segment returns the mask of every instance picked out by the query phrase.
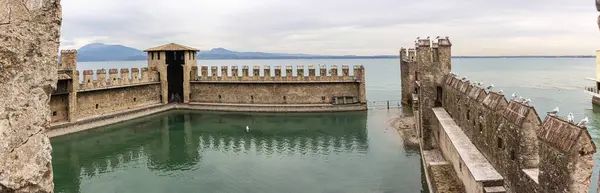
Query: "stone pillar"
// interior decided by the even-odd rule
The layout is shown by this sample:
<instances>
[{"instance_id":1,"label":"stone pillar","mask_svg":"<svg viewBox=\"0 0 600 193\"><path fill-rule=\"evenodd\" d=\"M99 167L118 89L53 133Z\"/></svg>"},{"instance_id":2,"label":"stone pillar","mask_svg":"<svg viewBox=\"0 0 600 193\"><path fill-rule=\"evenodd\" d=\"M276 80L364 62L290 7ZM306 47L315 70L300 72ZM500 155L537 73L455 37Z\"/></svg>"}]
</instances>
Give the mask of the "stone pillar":
<instances>
[{"instance_id":1,"label":"stone pillar","mask_svg":"<svg viewBox=\"0 0 600 193\"><path fill-rule=\"evenodd\" d=\"M120 81L119 80L118 73L117 69L109 69L109 78L110 86L118 86Z\"/></svg>"},{"instance_id":2,"label":"stone pillar","mask_svg":"<svg viewBox=\"0 0 600 193\"><path fill-rule=\"evenodd\" d=\"M96 77L97 82L97 86L95 87L101 88L106 87L106 70L104 69L99 69L99 71L98 69L96 73L97 75L97 79Z\"/></svg>"},{"instance_id":3,"label":"stone pillar","mask_svg":"<svg viewBox=\"0 0 600 193\"><path fill-rule=\"evenodd\" d=\"M221 80L228 80L228 66L224 65L222 66L221 67Z\"/></svg>"},{"instance_id":4,"label":"stone pillar","mask_svg":"<svg viewBox=\"0 0 600 193\"><path fill-rule=\"evenodd\" d=\"M232 79L234 80L238 80L238 66L231 66L232 75Z\"/></svg>"},{"instance_id":5,"label":"stone pillar","mask_svg":"<svg viewBox=\"0 0 600 193\"><path fill-rule=\"evenodd\" d=\"M219 76L218 78L218 66L211 66L211 80L218 80Z\"/></svg>"},{"instance_id":6,"label":"stone pillar","mask_svg":"<svg viewBox=\"0 0 600 193\"><path fill-rule=\"evenodd\" d=\"M308 70L309 74L308 75L308 79L312 81L312 80L316 80L316 75L315 66L313 64L309 64L308 66Z\"/></svg>"},{"instance_id":7,"label":"stone pillar","mask_svg":"<svg viewBox=\"0 0 600 193\"><path fill-rule=\"evenodd\" d=\"M248 80L249 78L249 69L248 65L243 65L242 70L242 80Z\"/></svg>"},{"instance_id":8,"label":"stone pillar","mask_svg":"<svg viewBox=\"0 0 600 193\"><path fill-rule=\"evenodd\" d=\"M131 71L131 79L130 83L133 84L138 84L139 82L139 69L137 68L132 68Z\"/></svg>"},{"instance_id":9,"label":"stone pillar","mask_svg":"<svg viewBox=\"0 0 600 193\"><path fill-rule=\"evenodd\" d=\"M297 65L297 80L301 81L305 79L304 74L305 70L304 69L304 65L300 64L301 65Z\"/></svg>"},{"instance_id":10,"label":"stone pillar","mask_svg":"<svg viewBox=\"0 0 600 193\"><path fill-rule=\"evenodd\" d=\"M280 81L282 80L281 66L280 65L276 65L274 71L275 76L275 80Z\"/></svg>"},{"instance_id":11,"label":"stone pillar","mask_svg":"<svg viewBox=\"0 0 600 193\"><path fill-rule=\"evenodd\" d=\"M285 68L286 72L286 80L292 80L293 78L293 67L290 65L286 65L286 70Z\"/></svg>"},{"instance_id":12,"label":"stone pillar","mask_svg":"<svg viewBox=\"0 0 600 193\"><path fill-rule=\"evenodd\" d=\"M264 72L263 77L264 75L264 80L271 80L271 74L270 65L264 65Z\"/></svg>"},{"instance_id":13,"label":"stone pillar","mask_svg":"<svg viewBox=\"0 0 600 193\"><path fill-rule=\"evenodd\" d=\"M82 85L84 85L84 89L92 89L94 88L93 75L93 70L84 70L83 73L83 81Z\"/></svg>"},{"instance_id":14,"label":"stone pillar","mask_svg":"<svg viewBox=\"0 0 600 193\"><path fill-rule=\"evenodd\" d=\"M331 80L338 80L338 65L332 65L331 68Z\"/></svg>"},{"instance_id":15,"label":"stone pillar","mask_svg":"<svg viewBox=\"0 0 600 193\"><path fill-rule=\"evenodd\" d=\"M183 66L183 71L184 69L183 76L184 74L183 87L183 103L187 104L189 103L190 95L190 86L191 88L190 81L191 81L193 77L191 71L192 73L192 67L196 65L191 65L192 60L190 59L193 55L192 52L187 52L187 57L185 57L186 60ZM197 70L196 71L196 76L197 74ZM196 70L197 68L197 66L196 66Z\"/></svg>"},{"instance_id":16,"label":"stone pillar","mask_svg":"<svg viewBox=\"0 0 600 193\"><path fill-rule=\"evenodd\" d=\"M148 69L147 67L143 67L142 69L141 67L141 78L140 82L149 82L149 78Z\"/></svg>"},{"instance_id":17,"label":"stone pillar","mask_svg":"<svg viewBox=\"0 0 600 193\"><path fill-rule=\"evenodd\" d=\"M253 68L253 80L260 80L260 65L254 65Z\"/></svg>"},{"instance_id":18,"label":"stone pillar","mask_svg":"<svg viewBox=\"0 0 600 193\"><path fill-rule=\"evenodd\" d=\"M209 80L208 77L208 66L201 66L201 79L204 80Z\"/></svg>"},{"instance_id":19,"label":"stone pillar","mask_svg":"<svg viewBox=\"0 0 600 193\"><path fill-rule=\"evenodd\" d=\"M347 65L342 65L342 76L341 80L349 80L349 66Z\"/></svg>"},{"instance_id":20,"label":"stone pillar","mask_svg":"<svg viewBox=\"0 0 600 193\"><path fill-rule=\"evenodd\" d=\"M51 157L52 146L45 132L50 124L50 112L49 104L52 91L56 88L57 80L58 60L57 56L60 36L60 26L62 22L60 0L35 1L31 0L0 0L0 51L0 115L0 136L4 136L0 142L0 167L2 171L0 175L0 192L25 192L48 193L54 191ZM73 82L77 82L74 78Z\"/></svg>"},{"instance_id":21,"label":"stone pillar","mask_svg":"<svg viewBox=\"0 0 600 193\"><path fill-rule=\"evenodd\" d=\"M123 85L129 85L130 83L129 69L127 68L121 68L120 71L121 75L120 73L120 84Z\"/></svg>"},{"instance_id":22,"label":"stone pillar","mask_svg":"<svg viewBox=\"0 0 600 193\"><path fill-rule=\"evenodd\" d=\"M190 77L190 81L193 81L198 80L198 66L191 66Z\"/></svg>"},{"instance_id":23,"label":"stone pillar","mask_svg":"<svg viewBox=\"0 0 600 193\"><path fill-rule=\"evenodd\" d=\"M319 79L322 80L329 80L330 77L328 76L327 69L325 65L321 65L320 63L319 68L319 72L320 76Z\"/></svg>"}]
</instances>

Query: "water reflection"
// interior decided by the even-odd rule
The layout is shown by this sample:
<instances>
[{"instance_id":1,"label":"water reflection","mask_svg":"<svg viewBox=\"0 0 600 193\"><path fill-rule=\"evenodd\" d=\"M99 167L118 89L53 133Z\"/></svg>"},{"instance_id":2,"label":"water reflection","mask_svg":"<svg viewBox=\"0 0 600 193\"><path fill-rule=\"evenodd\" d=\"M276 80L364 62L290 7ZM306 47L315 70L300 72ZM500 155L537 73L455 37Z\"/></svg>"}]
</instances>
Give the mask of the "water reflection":
<instances>
[{"instance_id":1,"label":"water reflection","mask_svg":"<svg viewBox=\"0 0 600 193\"><path fill-rule=\"evenodd\" d=\"M295 156L319 158L323 156L344 154L344 156L365 157L369 150L369 144L366 126L366 112L343 113L332 115L301 114L287 115L265 114L242 114L195 112L169 112L105 128L56 138L52 140L53 150L53 163L56 192L80 192L82 180L94 178L102 174L121 171L130 168L144 167L160 175L169 175L179 171L195 170L202 166L203 159L215 152L227 155L259 155L276 157ZM250 132L246 132L245 126L251 127Z\"/></svg>"}]
</instances>

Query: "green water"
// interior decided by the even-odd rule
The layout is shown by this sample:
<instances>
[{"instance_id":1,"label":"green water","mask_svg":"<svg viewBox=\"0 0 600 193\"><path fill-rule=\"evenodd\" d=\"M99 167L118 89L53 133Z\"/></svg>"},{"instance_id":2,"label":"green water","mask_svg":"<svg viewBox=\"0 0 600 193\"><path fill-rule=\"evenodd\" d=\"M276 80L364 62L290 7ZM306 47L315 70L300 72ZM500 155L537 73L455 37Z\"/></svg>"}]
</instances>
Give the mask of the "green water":
<instances>
[{"instance_id":1,"label":"green water","mask_svg":"<svg viewBox=\"0 0 600 193\"><path fill-rule=\"evenodd\" d=\"M55 192L138 192L142 193L167 192L360 192L404 192L409 193L422 192L423 188L419 154L416 149L404 148L396 131L385 127L387 117L397 114L397 110L386 111L314 114L262 114L171 111L107 127L52 139ZM246 132L245 126L250 126L250 131Z\"/></svg>"}]
</instances>

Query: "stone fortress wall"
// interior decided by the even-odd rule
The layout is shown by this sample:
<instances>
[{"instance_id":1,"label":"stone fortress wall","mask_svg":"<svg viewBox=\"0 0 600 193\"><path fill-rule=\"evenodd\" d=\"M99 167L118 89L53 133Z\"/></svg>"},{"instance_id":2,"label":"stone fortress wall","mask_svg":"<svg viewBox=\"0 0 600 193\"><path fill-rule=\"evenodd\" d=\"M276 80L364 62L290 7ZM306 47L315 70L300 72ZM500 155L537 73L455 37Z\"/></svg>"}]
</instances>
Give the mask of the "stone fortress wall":
<instances>
[{"instance_id":1,"label":"stone fortress wall","mask_svg":"<svg viewBox=\"0 0 600 193\"><path fill-rule=\"evenodd\" d=\"M440 168L450 168L467 192L533 192L547 193L558 192L588 192L592 173L593 161L592 156L596 151L595 144L584 126L579 126L557 115L549 114L543 122L534 107L519 98L507 100L503 93L496 89L490 90L448 72L451 66L436 62L436 50L446 39L438 39L437 43L430 44L428 39L419 39L416 50L424 52L413 58L402 54L406 49L401 50L401 63L402 77L403 101L412 106L415 116L415 125L419 138L429 183L434 184L436 180L431 173ZM439 154L443 159L434 160L426 155ZM432 70L420 70L422 66L430 66ZM414 73L419 76L409 76Z\"/></svg>"},{"instance_id":2,"label":"stone fortress wall","mask_svg":"<svg viewBox=\"0 0 600 193\"><path fill-rule=\"evenodd\" d=\"M264 75L260 75L260 65L250 70L248 66L242 66L241 74L238 73L238 66L212 66L210 74L207 65L198 69L194 51L184 51L184 62L181 66L183 71L183 100L178 103L169 103L169 82L166 53L156 51L148 52L148 67L141 68L103 69L78 71L76 65L77 50L62 50L59 64L57 88L53 91L50 103L52 128L78 131L82 128L88 129L125 120L172 109L183 109L233 111L286 112L356 111L366 110L366 98L364 72L364 67L343 65L339 76L337 66L332 66L329 70L322 66L317 69L310 65L306 74L303 65L297 67L297 74L293 74L293 66L285 67L286 76L282 76L281 66L275 66L272 73L269 65L263 68ZM61 131L49 135L54 136L69 133ZM227 72L231 68L231 75ZM353 76L349 74L353 69Z\"/></svg>"},{"instance_id":3,"label":"stone fortress wall","mask_svg":"<svg viewBox=\"0 0 600 193\"><path fill-rule=\"evenodd\" d=\"M304 65L296 66L296 74L293 73L293 66L285 66L286 75L282 76L281 66L274 66L272 77L271 66L267 65L262 70L258 64L251 69L246 65L241 67L243 73L239 74L238 66L221 66L221 75L218 75L218 66L212 66L210 74L207 66L202 66L199 70L193 66L191 74L199 74L200 76L192 76L190 103L221 103L244 104L355 104L366 103L364 79L364 66L353 66L354 75L350 76L350 67L342 64L342 76L338 75L337 65L331 66L329 72L323 64L317 69L312 65L308 65L308 73L305 73ZM264 73L262 77L260 73L261 69ZM228 68L231 68L231 73L228 73Z\"/></svg>"}]
</instances>

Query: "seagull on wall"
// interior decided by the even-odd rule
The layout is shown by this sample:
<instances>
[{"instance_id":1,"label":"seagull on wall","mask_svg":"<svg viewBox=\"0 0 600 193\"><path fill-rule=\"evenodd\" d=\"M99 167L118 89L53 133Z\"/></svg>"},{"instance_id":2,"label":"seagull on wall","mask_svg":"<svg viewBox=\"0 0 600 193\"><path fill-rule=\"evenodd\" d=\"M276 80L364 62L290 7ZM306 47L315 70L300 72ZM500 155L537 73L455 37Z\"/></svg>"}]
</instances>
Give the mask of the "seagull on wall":
<instances>
[{"instance_id":1,"label":"seagull on wall","mask_svg":"<svg viewBox=\"0 0 600 193\"><path fill-rule=\"evenodd\" d=\"M527 99L523 101L523 105L524 104L528 105L531 101L530 97L529 99L528 97Z\"/></svg>"},{"instance_id":2,"label":"seagull on wall","mask_svg":"<svg viewBox=\"0 0 600 193\"><path fill-rule=\"evenodd\" d=\"M249 132L250 129L249 126L246 126L246 132Z\"/></svg>"},{"instance_id":3,"label":"seagull on wall","mask_svg":"<svg viewBox=\"0 0 600 193\"><path fill-rule=\"evenodd\" d=\"M574 117L573 113L570 112L567 117L567 121L571 123L574 123Z\"/></svg>"},{"instance_id":4,"label":"seagull on wall","mask_svg":"<svg viewBox=\"0 0 600 193\"><path fill-rule=\"evenodd\" d=\"M587 126L586 125L589 121L588 117L586 117L580 121L577 125L578 126L583 127Z\"/></svg>"},{"instance_id":5,"label":"seagull on wall","mask_svg":"<svg viewBox=\"0 0 600 193\"><path fill-rule=\"evenodd\" d=\"M547 112L547 113L551 115L557 115L559 112L559 107L557 107L552 110L553 111Z\"/></svg>"},{"instance_id":6,"label":"seagull on wall","mask_svg":"<svg viewBox=\"0 0 600 193\"><path fill-rule=\"evenodd\" d=\"M482 80L481 82L478 82L478 86L481 87L483 84Z\"/></svg>"},{"instance_id":7,"label":"seagull on wall","mask_svg":"<svg viewBox=\"0 0 600 193\"><path fill-rule=\"evenodd\" d=\"M504 94L504 92L501 88L501 91L500 89L498 93L500 94Z\"/></svg>"},{"instance_id":8,"label":"seagull on wall","mask_svg":"<svg viewBox=\"0 0 600 193\"><path fill-rule=\"evenodd\" d=\"M519 96L517 100L518 102L522 102L526 100L521 96Z\"/></svg>"},{"instance_id":9,"label":"seagull on wall","mask_svg":"<svg viewBox=\"0 0 600 193\"><path fill-rule=\"evenodd\" d=\"M495 85L491 84L487 87L486 88L486 89L491 91L494 86Z\"/></svg>"},{"instance_id":10,"label":"seagull on wall","mask_svg":"<svg viewBox=\"0 0 600 193\"><path fill-rule=\"evenodd\" d=\"M513 93L511 96L514 101L517 97L516 93Z\"/></svg>"},{"instance_id":11,"label":"seagull on wall","mask_svg":"<svg viewBox=\"0 0 600 193\"><path fill-rule=\"evenodd\" d=\"M467 77L466 76L462 78L463 81L467 80Z\"/></svg>"}]
</instances>

